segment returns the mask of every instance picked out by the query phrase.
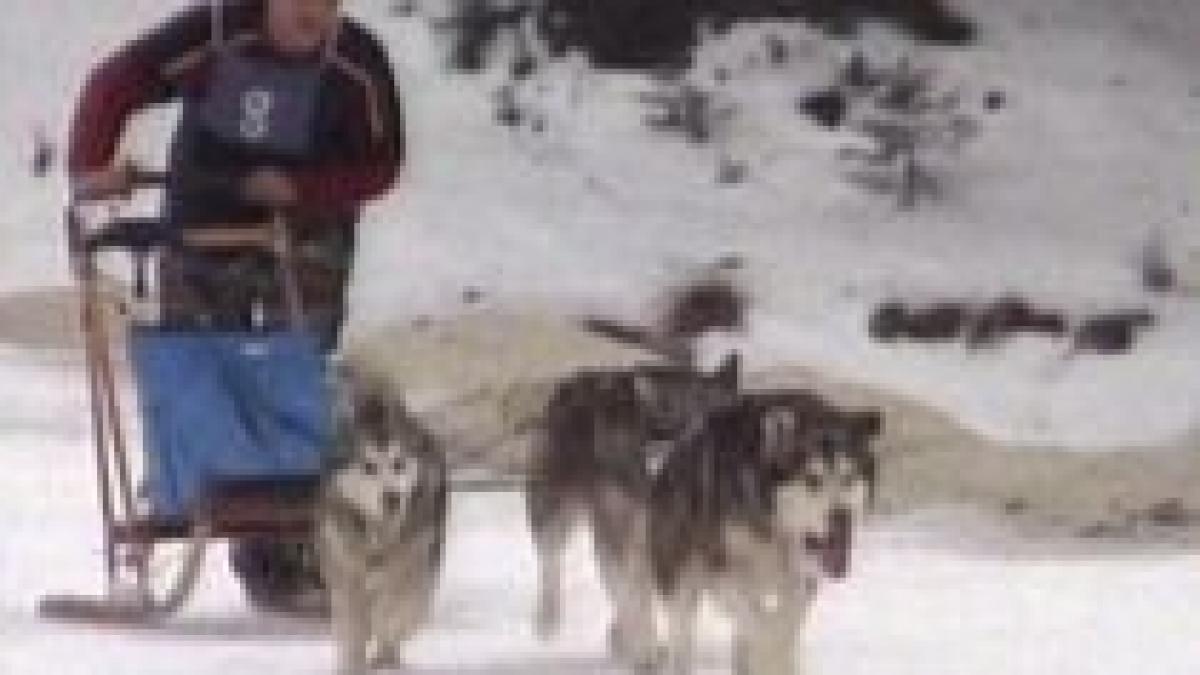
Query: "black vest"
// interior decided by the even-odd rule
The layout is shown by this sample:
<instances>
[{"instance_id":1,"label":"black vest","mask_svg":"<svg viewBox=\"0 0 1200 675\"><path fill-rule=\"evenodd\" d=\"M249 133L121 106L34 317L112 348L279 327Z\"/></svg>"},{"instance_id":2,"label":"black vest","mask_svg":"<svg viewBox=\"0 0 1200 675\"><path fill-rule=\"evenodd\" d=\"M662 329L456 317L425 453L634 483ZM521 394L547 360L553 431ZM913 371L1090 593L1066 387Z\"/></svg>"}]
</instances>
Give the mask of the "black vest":
<instances>
[{"instance_id":1,"label":"black vest","mask_svg":"<svg viewBox=\"0 0 1200 675\"><path fill-rule=\"evenodd\" d=\"M197 226L212 223L262 222L269 216L266 210L239 197L240 178L259 167L287 168L312 163L315 146L315 118L326 60L324 56L302 61L286 61L248 51L248 45L218 44L208 79L200 91L183 96L181 116L171 147L169 162L171 180L166 193L166 218L172 225Z\"/></svg>"}]
</instances>

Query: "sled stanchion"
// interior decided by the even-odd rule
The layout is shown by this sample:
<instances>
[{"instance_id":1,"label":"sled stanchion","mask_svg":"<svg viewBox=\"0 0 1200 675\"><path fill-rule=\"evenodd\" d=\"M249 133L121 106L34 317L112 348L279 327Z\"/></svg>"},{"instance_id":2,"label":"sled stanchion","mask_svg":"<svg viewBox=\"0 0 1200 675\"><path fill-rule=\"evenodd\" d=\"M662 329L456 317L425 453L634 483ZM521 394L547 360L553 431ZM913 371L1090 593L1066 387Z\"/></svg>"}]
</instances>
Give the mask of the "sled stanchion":
<instances>
[{"instance_id":1,"label":"sled stanchion","mask_svg":"<svg viewBox=\"0 0 1200 675\"><path fill-rule=\"evenodd\" d=\"M107 584L111 587L116 581L117 573L116 544L113 534L115 516L111 498L110 463L107 449L103 409L99 403L101 395L99 376L94 358L96 347L94 341L96 336L91 329L92 304L90 263L82 243L81 223L73 207L68 210L67 217L71 262L74 267L77 283L81 328L84 341L86 375L89 389L89 406L91 415L99 500L102 520Z\"/></svg>"},{"instance_id":2,"label":"sled stanchion","mask_svg":"<svg viewBox=\"0 0 1200 675\"><path fill-rule=\"evenodd\" d=\"M90 315L89 330L95 335L91 343L97 348L94 356L99 370L100 384L104 401L103 413L107 419L107 427L111 435L113 459L115 463L117 483L121 506L126 518L132 517L135 512L129 465L125 444L125 436L120 415L120 408L115 379L113 363L108 346L108 332L102 308L97 303L97 293L94 264L89 260L86 264L87 275L85 283L90 300Z\"/></svg>"},{"instance_id":3,"label":"sled stanchion","mask_svg":"<svg viewBox=\"0 0 1200 675\"><path fill-rule=\"evenodd\" d=\"M86 305L85 331L88 337L85 346L88 352L89 369L93 380L93 397L94 416L98 421L96 428L97 442L103 446L103 470L106 478L104 489L109 507L106 526L109 554L113 559L110 563L110 583L116 583L120 561L116 560L118 542L112 533L117 511L113 504L113 481L107 477L115 471L115 486L122 519L132 518L135 513L131 473L113 363L108 344L108 333L103 307L99 300L95 265L91 252L85 252L83 285ZM137 572L141 584L142 570L138 568Z\"/></svg>"},{"instance_id":4,"label":"sled stanchion","mask_svg":"<svg viewBox=\"0 0 1200 675\"><path fill-rule=\"evenodd\" d=\"M281 210L277 210L273 213L270 226L274 252L277 256L285 307L291 327L295 329L301 329L305 326L302 307L302 299L299 290L292 243L289 234L285 215Z\"/></svg>"}]
</instances>

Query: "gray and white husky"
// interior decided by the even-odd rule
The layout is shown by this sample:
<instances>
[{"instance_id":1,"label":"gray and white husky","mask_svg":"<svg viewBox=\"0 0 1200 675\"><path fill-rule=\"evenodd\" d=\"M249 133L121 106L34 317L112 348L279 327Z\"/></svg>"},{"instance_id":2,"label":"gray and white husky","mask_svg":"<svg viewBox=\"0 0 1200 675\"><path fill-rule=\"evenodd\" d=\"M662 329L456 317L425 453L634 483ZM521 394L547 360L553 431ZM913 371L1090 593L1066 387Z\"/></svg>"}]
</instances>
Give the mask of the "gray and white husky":
<instances>
[{"instance_id":1,"label":"gray and white husky","mask_svg":"<svg viewBox=\"0 0 1200 675\"><path fill-rule=\"evenodd\" d=\"M325 476L317 516L317 536L322 575L328 589L340 673L355 675L367 672L368 668L396 665L402 645L425 623L442 565L447 513L447 468L440 443L408 412L401 397L384 382L357 375L343 366L337 385L335 413L336 447L330 467Z\"/></svg>"},{"instance_id":2,"label":"gray and white husky","mask_svg":"<svg viewBox=\"0 0 1200 675\"><path fill-rule=\"evenodd\" d=\"M712 596L734 622L733 665L737 675L793 675L804 670L797 646L808 608L822 579L843 577L848 572L852 529L869 502L876 480L876 457L870 443L880 430L882 419L877 411L842 411L805 391L778 391L766 393L744 393L736 405L710 413L701 426L676 442L651 487L648 536L655 591L665 607L665 651L660 667L670 675L692 673L694 620L701 597Z\"/></svg>"}]
</instances>

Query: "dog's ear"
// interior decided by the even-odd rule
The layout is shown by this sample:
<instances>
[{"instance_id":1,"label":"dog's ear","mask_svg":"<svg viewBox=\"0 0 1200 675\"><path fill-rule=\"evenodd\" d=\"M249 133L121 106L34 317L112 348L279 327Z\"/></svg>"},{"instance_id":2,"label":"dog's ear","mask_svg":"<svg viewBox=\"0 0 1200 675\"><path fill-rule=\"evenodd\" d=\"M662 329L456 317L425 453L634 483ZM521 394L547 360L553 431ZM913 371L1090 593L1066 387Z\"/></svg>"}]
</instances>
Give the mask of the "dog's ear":
<instances>
[{"instance_id":1,"label":"dog's ear","mask_svg":"<svg viewBox=\"0 0 1200 675\"><path fill-rule=\"evenodd\" d=\"M851 414L850 424L855 433L867 438L872 438L878 435L882 432L883 422L883 415L877 408Z\"/></svg>"},{"instance_id":2,"label":"dog's ear","mask_svg":"<svg viewBox=\"0 0 1200 675\"><path fill-rule=\"evenodd\" d=\"M355 412L360 425L384 438L388 437L386 431L392 427L392 407L389 401L384 397L380 391L372 389L359 394Z\"/></svg>"},{"instance_id":3,"label":"dog's ear","mask_svg":"<svg viewBox=\"0 0 1200 675\"><path fill-rule=\"evenodd\" d=\"M715 382L725 389L732 391L736 391L739 387L741 379L741 358L740 353L735 350L729 352L723 359L713 375Z\"/></svg>"}]
</instances>

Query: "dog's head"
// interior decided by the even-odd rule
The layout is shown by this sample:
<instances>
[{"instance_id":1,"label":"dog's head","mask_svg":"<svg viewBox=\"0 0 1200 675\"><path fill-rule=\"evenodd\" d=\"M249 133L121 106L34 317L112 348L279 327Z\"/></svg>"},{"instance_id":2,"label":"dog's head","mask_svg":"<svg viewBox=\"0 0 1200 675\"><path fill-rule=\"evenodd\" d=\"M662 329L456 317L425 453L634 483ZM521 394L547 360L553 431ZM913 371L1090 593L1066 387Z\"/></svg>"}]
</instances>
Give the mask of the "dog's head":
<instances>
[{"instance_id":1,"label":"dog's head","mask_svg":"<svg viewBox=\"0 0 1200 675\"><path fill-rule=\"evenodd\" d=\"M759 408L761 462L772 492L774 526L793 542L800 543L819 560L824 573L831 578L843 578L848 570L853 526L867 508L874 494L876 479L876 457L871 440L881 432L882 418L878 411L842 411L813 396L801 393L790 398L785 394Z\"/></svg>"},{"instance_id":2,"label":"dog's head","mask_svg":"<svg viewBox=\"0 0 1200 675\"><path fill-rule=\"evenodd\" d=\"M409 412L401 396L386 381L360 376L343 367L336 388L335 424L337 431L337 445L330 471L331 489L336 498L349 503L363 516L376 520L403 518L420 485L439 480L442 457L432 436Z\"/></svg>"}]
</instances>

